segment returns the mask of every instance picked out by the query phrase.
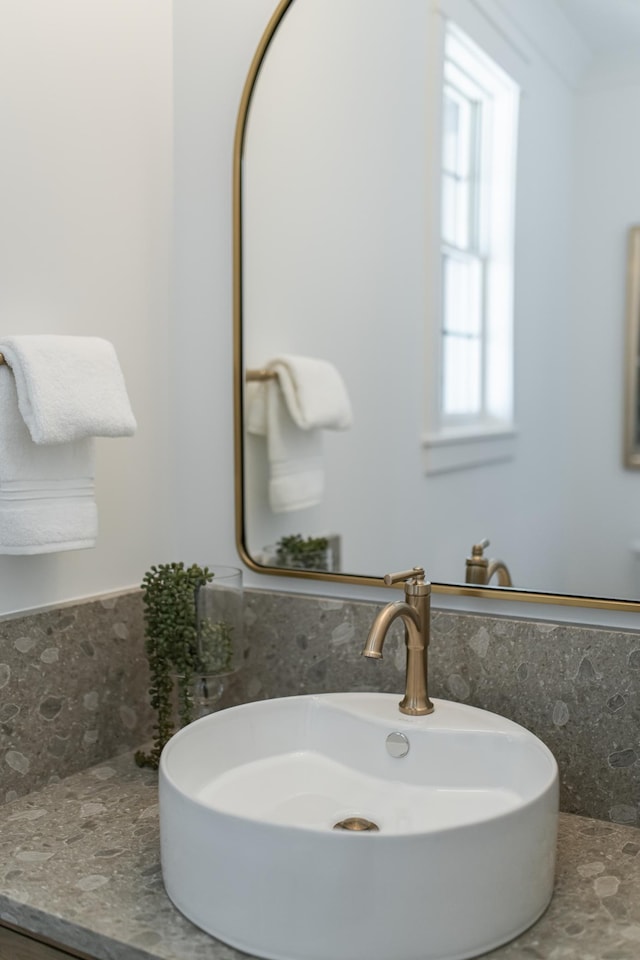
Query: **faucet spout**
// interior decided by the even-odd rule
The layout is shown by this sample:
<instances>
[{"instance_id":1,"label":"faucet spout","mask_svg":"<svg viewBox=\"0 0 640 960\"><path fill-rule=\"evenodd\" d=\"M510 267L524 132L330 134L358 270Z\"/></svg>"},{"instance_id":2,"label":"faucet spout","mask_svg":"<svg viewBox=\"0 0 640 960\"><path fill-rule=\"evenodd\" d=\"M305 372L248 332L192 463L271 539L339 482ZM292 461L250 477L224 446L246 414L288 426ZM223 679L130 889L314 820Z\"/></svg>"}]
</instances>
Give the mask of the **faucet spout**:
<instances>
[{"instance_id":1,"label":"faucet spout","mask_svg":"<svg viewBox=\"0 0 640 960\"><path fill-rule=\"evenodd\" d=\"M407 631L410 622L418 630L422 629L417 611L405 601L396 601L386 605L376 618L371 626L362 654L363 656L376 659L382 659L382 648L388 631L392 623L399 618L403 619Z\"/></svg>"},{"instance_id":2,"label":"faucet spout","mask_svg":"<svg viewBox=\"0 0 640 960\"><path fill-rule=\"evenodd\" d=\"M415 716L426 715L434 711L434 707L428 696L427 650L430 632L430 584L424 582L424 572L417 567L405 583L405 600L388 603L378 614L371 627L362 654L368 658L381 659L383 646L389 629L395 620L400 619L404 622L407 656L405 695L398 706L402 713ZM396 582L405 575L390 575L384 579L386 583Z\"/></svg>"},{"instance_id":3,"label":"faucet spout","mask_svg":"<svg viewBox=\"0 0 640 960\"><path fill-rule=\"evenodd\" d=\"M512 586L511 576L507 566L502 560L491 560L487 569L486 583L489 584L493 576L497 574L497 581L499 586L510 587Z\"/></svg>"}]
</instances>

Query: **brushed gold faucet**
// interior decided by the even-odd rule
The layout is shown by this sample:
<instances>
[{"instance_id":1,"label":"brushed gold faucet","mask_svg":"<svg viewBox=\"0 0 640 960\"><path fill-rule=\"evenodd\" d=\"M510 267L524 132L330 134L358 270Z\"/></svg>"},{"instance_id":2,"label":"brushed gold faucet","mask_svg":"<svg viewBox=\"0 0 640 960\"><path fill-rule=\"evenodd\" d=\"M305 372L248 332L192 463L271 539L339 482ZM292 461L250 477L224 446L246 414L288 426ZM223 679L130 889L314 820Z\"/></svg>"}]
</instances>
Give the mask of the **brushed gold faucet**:
<instances>
[{"instance_id":1,"label":"brushed gold faucet","mask_svg":"<svg viewBox=\"0 0 640 960\"><path fill-rule=\"evenodd\" d=\"M512 586L511 576L507 566L502 560L484 558L483 552L490 542L487 538L472 546L472 555L466 559L466 582L479 585L488 585L493 576L497 574L498 585L508 587Z\"/></svg>"},{"instance_id":2,"label":"brushed gold faucet","mask_svg":"<svg viewBox=\"0 0 640 960\"><path fill-rule=\"evenodd\" d=\"M386 574L383 582L388 586L404 580L405 601L390 602L378 613L370 629L362 655L369 658L382 659L382 648L389 628L396 619L402 618L405 629L405 640L407 652L405 694L399 705L400 712L414 717L433 713L434 707L428 696L427 650L430 636L430 608L431 584L424 581L425 571L420 567L415 567L411 570L395 574Z\"/></svg>"}]
</instances>

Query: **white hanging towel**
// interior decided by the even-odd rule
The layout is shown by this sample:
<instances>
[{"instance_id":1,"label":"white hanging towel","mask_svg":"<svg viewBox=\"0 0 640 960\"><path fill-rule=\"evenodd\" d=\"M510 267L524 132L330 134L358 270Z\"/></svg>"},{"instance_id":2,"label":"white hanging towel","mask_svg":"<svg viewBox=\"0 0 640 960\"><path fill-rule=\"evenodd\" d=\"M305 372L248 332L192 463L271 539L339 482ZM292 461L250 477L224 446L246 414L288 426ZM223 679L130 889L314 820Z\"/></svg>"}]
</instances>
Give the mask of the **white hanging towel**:
<instances>
[{"instance_id":1,"label":"white hanging towel","mask_svg":"<svg viewBox=\"0 0 640 960\"><path fill-rule=\"evenodd\" d=\"M123 377L114 347L109 341L96 337L41 335L26 335L3 338L0 342L0 349L14 374L20 411L34 442L39 444L62 443L93 436L110 437L132 436L135 431L136 422L132 412Z\"/></svg>"},{"instance_id":2,"label":"white hanging towel","mask_svg":"<svg viewBox=\"0 0 640 960\"><path fill-rule=\"evenodd\" d=\"M249 383L247 387L247 431L254 434L266 435L269 466L269 502L273 512L278 513L295 511L320 504L324 493L324 468L321 430L346 430L352 425L352 412L349 397L342 377L331 363L319 359L286 354L275 358L267 364L267 369L277 374L275 379Z\"/></svg>"},{"instance_id":3,"label":"white hanging towel","mask_svg":"<svg viewBox=\"0 0 640 960\"><path fill-rule=\"evenodd\" d=\"M129 436L136 428L118 363L112 345L98 338L37 336L23 336L0 339L0 349L9 364L0 366L0 554L36 554L94 547L98 529L97 510L94 497L94 469L93 436ZM69 397L63 397L66 378L69 383ZM112 376L113 389L109 391L109 381Z\"/></svg>"}]
</instances>

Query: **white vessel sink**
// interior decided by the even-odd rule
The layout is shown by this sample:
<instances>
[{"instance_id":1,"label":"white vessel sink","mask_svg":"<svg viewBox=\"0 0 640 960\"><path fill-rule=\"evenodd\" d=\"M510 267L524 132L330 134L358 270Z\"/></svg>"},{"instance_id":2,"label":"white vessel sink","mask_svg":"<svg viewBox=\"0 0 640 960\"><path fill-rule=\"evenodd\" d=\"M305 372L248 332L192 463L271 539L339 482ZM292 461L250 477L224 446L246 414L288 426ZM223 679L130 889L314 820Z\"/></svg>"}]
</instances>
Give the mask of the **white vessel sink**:
<instances>
[{"instance_id":1,"label":"white vessel sink","mask_svg":"<svg viewBox=\"0 0 640 960\"><path fill-rule=\"evenodd\" d=\"M359 693L292 697L243 705L205 717L178 732L165 747L160 764L160 813L162 868L167 893L179 910L203 930L248 954L279 960L453 960L476 956L516 936L535 921L548 905L553 889L558 801L557 765L550 751L532 734L511 721L472 707L435 699L435 713L417 718L400 715L397 695ZM334 828L336 823L355 817L374 823L379 829L356 832ZM387 736L401 732L410 746L405 757L390 756Z\"/></svg>"}]
</instances>

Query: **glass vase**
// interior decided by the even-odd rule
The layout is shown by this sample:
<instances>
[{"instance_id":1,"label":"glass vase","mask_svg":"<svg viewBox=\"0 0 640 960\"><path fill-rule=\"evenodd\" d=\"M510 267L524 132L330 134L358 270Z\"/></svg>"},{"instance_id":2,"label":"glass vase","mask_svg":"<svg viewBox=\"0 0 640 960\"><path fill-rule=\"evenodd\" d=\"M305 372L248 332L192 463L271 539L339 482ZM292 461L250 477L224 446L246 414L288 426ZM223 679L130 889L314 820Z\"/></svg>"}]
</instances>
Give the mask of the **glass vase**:
<instances>
[{"instance_id":1,"label":"glass vase","mask_svg":"<svg viewBox=\"0 0 640 960\"><path fill-rule=\"evenodd\" d=\"M209 570L214 574L212 581L199 588L197 600L197 620L198 626L197 655L192 684L193 718L197 719L214 711L231 678L241 667L244 657L243 605L242 570L228 566L210 566Z\"/></svg>"}]
</instances>

